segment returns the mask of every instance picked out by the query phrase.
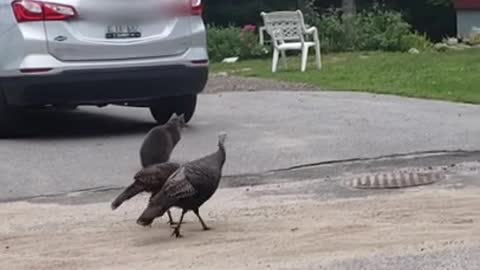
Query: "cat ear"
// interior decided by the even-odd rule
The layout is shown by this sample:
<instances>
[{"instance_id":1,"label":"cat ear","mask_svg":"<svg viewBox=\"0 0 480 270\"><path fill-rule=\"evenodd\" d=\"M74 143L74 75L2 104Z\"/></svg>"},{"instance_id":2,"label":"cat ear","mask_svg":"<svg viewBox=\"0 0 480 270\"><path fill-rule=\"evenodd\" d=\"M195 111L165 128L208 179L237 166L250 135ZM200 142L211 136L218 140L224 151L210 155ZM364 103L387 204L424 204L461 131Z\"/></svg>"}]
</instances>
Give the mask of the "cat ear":
<instances>
[{"instance_id":1,"label":"cat ear","mask_svg":"<svg viewBox=\"0 0 480 270\"><path fill-rule=\"evenodd\" d=\"M168 121L169 122L173 122L171 121L175 119L178 118L178 115L176 113L172 114L172 115Z\"/></svg>"}]
</instances>

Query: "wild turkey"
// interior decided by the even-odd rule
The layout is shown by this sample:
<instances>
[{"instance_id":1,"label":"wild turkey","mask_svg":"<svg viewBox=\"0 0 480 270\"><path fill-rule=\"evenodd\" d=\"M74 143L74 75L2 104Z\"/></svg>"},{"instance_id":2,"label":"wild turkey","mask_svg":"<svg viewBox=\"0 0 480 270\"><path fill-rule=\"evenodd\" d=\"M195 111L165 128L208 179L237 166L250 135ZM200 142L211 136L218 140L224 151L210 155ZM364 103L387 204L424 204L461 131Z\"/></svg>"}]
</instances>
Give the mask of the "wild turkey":
<instances>
[{"instance_id":1,"label":"wild turkey","mask_svg":"<svg viewBox=\"0 0 480 270\"><path fill-rule=\"evenodd\" d=\"M116 198L111 204L112 210L116 210L122 203L132 198L138 194L142 192L146 192L151 193L150 200L161 190L167 180L180 166L180 164L172 162L168 162L166 163L156 164L145 168L139 171L134 177L135 182L128 187L120 194ZM173 222L170 211L168 211L168 215L170 224L173 224Z\"/></svg>"},{"instance_id":2,"label":"wild turkey","mask_svg":"<svg viewBox=\"0 0 480 270\"><path fill-rule=\"evenodd\" d=\"M142 167L147 167L156 164L167 162L169 161L171 153L181 138L181 129L186 126L183 114L179 116L175 115L165 124L155 127L149 131L142 144L140 150L140 158Z\"/></svg>"},{"instance_id":3,"label":"wild turkey","mask_svg":"<svg viewBox=\"0 0 480 270\"><path fill-rule=\"evenodd\" d=\"M172 234L177 237L181 237L180 228L184 215L191 210L196 214L204 230L209 229L199 214L199 208L214 194L218 187L222 175L222 171L226 158L226 153L224 144L227 136L225 132L218 135L218 150L211 154L201 158L184 164L167 180L161 191L153 197L148 206L137 220L138 224L144 226L150 225L156 217L162 216L166 211L172 207L177 207L182 209L181 219Z\"/></svg>"}]
</instances>

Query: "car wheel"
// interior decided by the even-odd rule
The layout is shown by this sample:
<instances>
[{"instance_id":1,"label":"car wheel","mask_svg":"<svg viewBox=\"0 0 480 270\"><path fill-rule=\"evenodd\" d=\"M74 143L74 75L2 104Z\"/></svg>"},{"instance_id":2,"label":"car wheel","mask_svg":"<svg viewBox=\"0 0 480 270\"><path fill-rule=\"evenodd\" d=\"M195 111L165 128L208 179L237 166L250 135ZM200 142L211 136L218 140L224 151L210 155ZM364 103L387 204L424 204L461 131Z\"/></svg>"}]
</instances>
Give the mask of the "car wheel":
<instances>
[{"instance_id":1,"label":"car wheel","mask_svg":"<svg viewBox=\"0 0 480 270\"><path fill-rule=\"evenodd\" d=\"M150 111L154 119L161 125L166 124L175 111L174 108L173 100L170 98L165 98L157 100L150 105Z\"/></svg>"},{"instance_id":2,"label":"car wheel","mask_svg":"<svg viewBox=\"0 0 480 270\"><path fill-rule=\"evenodd\" d=\"M21 135L22 127L22 119L20 110L9 107L6 101L0 81L0 138L9 138Z\"/></svg>"},{"instance_id":3,"label":"car wheel","mask_svg":"<svg viewBox=\"0 0 480 270\"><path fill-rule=\"evenodd\" d=\"M162 125L166 123L171 117L175 112L177 115L184 114L185 122L188 123L192 119L195 112L197 101L197 95L184 95L186 96L173 97L165 98L157 100L150 106L150 110L153 117L158 123Z\"/></svg>"},{"instance_id":4,"label":"car wheel","mask_svg":"<svg viewBox=\"0 0 480 270\"><path fill-rule=\"evenodd\" d=\"M197 95L187 95L185 96L178 97L176 98L175 107L175 113L179 115L184 113L185 122L188 123L192 118L195 112L197 101Z\"/></svg>"},{"instance_id":5,"label":"car wheel","mask_svg":"<svg viewBox=\"0 0 480 270\"><path fill-rule=\"evenodd\" d=\"M56 110L61 111L73 111L78 109L78 106L76 105L57 105L56 108Z\"/></svg>"}]
</instances>

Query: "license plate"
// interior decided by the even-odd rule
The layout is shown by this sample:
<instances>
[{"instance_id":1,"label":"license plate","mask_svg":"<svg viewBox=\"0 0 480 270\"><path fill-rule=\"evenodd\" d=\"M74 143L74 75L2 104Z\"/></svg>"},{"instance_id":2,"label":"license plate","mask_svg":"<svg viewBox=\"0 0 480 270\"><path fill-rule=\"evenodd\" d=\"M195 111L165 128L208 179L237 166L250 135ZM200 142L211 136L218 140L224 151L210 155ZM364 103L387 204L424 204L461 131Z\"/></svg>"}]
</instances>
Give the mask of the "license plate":
<instances>
[{"instance_id":1,"label":"license plate","mask_svg":"<svg viewBox=\"0 0 480 270\"><path fill-rule=\"evenodd\" d=\"M107 30L105 36L108 39L116 39L135 38L139 38L141 37L141 33L140 28L138 25L109 25L108 27L107 25Z\"/></svg>"}]
</instances>

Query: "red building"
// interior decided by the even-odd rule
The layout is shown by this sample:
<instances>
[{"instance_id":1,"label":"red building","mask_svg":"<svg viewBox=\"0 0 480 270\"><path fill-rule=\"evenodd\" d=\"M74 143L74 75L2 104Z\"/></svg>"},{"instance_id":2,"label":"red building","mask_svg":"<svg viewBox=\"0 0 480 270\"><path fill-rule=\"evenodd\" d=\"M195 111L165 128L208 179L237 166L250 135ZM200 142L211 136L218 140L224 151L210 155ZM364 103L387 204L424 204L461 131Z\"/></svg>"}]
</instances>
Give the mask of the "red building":
<instances>
[{"instance_id":1,"label":"red building","mask_svg":"<svg viewBox=\"0 0 480 270\"><path fill-rule=\"evenodd\" d=\"M480 32L480 0L455 0L455 7L457 11L457 30L458 36L463 37L461 38L466 38L470 37L474 33Z\"/></svg>"},{"instance_id":2,"label":"red building","mask_svg":"<svg viewBox=\"0 0 480 270\"><path fill-rule=\"evenodd\" d=\"M480 10L480 0L455 0L455 6L457 10Z\"/></svg>"}]
</instances>

